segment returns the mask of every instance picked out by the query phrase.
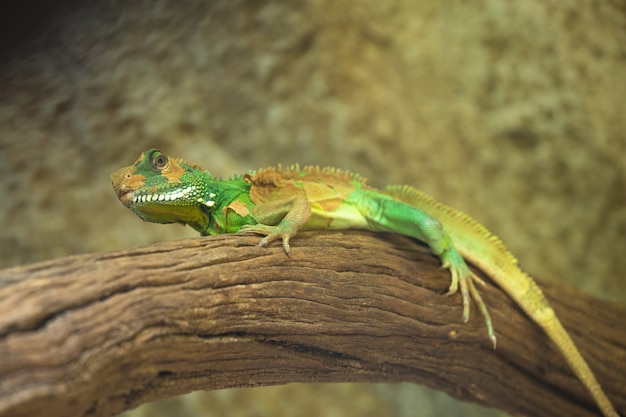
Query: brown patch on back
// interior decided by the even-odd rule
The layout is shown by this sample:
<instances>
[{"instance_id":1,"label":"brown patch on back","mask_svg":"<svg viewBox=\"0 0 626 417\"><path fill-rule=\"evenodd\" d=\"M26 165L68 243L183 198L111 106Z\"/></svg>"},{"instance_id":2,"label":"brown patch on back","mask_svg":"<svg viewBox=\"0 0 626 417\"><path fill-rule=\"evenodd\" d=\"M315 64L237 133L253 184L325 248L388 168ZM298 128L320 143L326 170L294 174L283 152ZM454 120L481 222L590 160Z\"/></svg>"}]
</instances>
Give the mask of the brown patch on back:
<instances>
[{"instance_id":1,"label":"brown patch on back","mask_svg":"<svg viewBox=\"0 0 626 417\"><path fill-rule=\"evenodd\" d=\"M358 185L367 189L366 180L358 175L331 167L307 166L301 169L297 164L284 170L280 165L276 168L272 167L260 170L256 173L244 175L244 179L251 184L250 195L253 202L258 205L270 201L287 200L297 195L304 195L310 203L312 208L326 212L334 211L339 205Z\"/></svg>"}]
</instances>

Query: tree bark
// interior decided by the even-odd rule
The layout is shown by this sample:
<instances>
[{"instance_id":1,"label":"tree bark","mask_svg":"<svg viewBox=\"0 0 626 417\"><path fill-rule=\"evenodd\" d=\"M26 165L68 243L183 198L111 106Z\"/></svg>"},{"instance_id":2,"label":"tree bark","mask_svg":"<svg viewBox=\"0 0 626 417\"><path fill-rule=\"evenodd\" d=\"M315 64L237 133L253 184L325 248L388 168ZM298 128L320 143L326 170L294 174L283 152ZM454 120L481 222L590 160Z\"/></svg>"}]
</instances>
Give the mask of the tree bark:
<instances>
[{"instance_id":1,"label":"tree bark","mask_svg":"<svg viewBox=\"0 0 626 417\"><path fill-rule=\"evenodd\" d=\"M468 323L462 324L460 295L445 297L450 276L424 246L402 236L351 231L338 233L301 233L293 242L290 257L277 244L265 249L254 246L259 237L231 235L183 240L121 251L81 255L0 271L0 416L109 416L146 402L197 390L307 382L413 382L444 391L455 397L503 409L515 415L550 416L586 416L599 415L593 401L543 334L490 280L482 292L493 318L499 345L495 351L487 338L482 317L474 309ZM622 413L626 415L626 310L556 284L540 284L602 385Z\"/></svg>"}]
</instances>

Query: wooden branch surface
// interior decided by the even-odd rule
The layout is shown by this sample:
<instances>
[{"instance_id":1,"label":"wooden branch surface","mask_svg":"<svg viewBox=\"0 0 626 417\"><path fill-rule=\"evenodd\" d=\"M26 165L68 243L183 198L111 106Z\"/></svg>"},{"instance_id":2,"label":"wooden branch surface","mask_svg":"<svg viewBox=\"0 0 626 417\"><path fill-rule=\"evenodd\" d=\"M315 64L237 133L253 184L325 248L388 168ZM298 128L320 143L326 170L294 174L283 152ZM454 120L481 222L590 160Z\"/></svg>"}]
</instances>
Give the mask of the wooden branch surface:
<instances>
[{"instance_id":1,"label":"wooden branch surface","mask_svg":"<svg viewBox=\"0 0 626 417\"><path fill-rule=\"evenodd\" d=\"M399 235L350 232L302 233L292 241L292 253L288 258L278 245L266 249L253 246L259 237L231 235L177 241L121 251L76 256L0 271L0 416L108 416L147 402L200 389L284 384L291 382L414 382L448 392L455 397L492 406L520 415L547 416L590 416L598 414L588 394L540 330L491 282L481 291L493 317L499 345L494 352L487 338L482 318L473 310L469 323L462 324L460 295L445 297L449 276L425 247ZM604 302L555 284L541 284L556 311L616 406L626 416L626 308Z\"/></svg>"}]
</instances>

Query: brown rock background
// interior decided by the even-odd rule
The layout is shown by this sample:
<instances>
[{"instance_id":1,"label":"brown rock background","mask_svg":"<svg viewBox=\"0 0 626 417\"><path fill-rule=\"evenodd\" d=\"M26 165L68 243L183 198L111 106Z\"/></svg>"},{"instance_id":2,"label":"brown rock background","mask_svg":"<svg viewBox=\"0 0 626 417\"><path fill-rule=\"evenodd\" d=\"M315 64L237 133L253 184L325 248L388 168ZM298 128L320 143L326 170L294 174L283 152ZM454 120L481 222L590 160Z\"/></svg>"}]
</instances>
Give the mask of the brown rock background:
<instances>
[{"instance_id":1,"label":"brown rock background","mask_svg":"<svg viewBox=\"0 0 626 417\"><path fill-rule=\"evenodd\" d=\"M622 0L430 2L417 0L370 1L325 0L293 1L92 1L28 2L1 10L0 121L0 266L16 265L76 253L113 249L196 235L182 227L145 224L120 205L110 187L109 173L132 162L150 146L199 163L216 175L224 176L267 165L296 162L332 165L362 173L372 184L409 183L472 215L502 237L530 274L561 281L614 301L626 303L626 112L626 5ZM444 396L411 385L313 385L219 391L172 400L138 410L135 415L203 415L256 416L308 415L375 416L436 415L473 412ZM471 407L478 416L485 411Z\"/></svg>"}]
</instances>

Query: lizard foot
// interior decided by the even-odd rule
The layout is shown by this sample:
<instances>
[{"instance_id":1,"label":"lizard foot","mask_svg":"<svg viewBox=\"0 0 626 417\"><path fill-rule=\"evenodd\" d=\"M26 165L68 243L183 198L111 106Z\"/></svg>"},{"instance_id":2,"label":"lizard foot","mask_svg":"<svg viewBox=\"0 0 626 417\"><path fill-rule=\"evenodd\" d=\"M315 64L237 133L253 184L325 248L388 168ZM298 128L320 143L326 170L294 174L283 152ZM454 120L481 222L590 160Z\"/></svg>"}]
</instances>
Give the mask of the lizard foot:
<instances>
[{"instance_id":1,"label":"lizard foot","mask_svg":"<svg viewBox=\"0 0 626 417\"><path fill-rule=\"evenodd\" d=\"M473 299L484 318L487 329L488 336L492 343L495 350L497 341L494 332L491 317L483 300L474 283L485 286L485 282L473 273L459 254L455 250L446 254L448 256L442 256L442 268L451 270L451 283L446 295L454 295L460 287L463 303L463 322L469 321L470 307L470 299Z\"/></svg>"},{"instance_id":2,"label":"lizard foot","mask_svg":"<svg viewBox=\"0 0 626 417\"><path fill-rule=\"evenodd\" d=\"M289 239L296 233L282 231L278 226L271 226L259 224L255 225L246 225L242 226L238 233L254 233L264 235L266 236L258 242L257 246L264 247L273 241L279 239L283 240L282 241L283 248L286 254L290 253Z\"/></svg>"}]
</instances>

